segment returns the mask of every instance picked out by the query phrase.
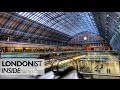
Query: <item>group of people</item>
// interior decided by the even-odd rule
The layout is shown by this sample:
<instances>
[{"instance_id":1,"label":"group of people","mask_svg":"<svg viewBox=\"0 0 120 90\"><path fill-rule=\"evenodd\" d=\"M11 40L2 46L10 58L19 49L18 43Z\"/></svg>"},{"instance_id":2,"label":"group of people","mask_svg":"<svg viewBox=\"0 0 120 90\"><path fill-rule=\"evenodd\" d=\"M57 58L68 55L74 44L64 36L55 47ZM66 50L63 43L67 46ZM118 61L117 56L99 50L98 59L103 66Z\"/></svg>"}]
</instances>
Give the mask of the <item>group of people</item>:
<instances>
[{"instance_id":1,"label":"group of people","mask_svg":"<svg viewBox=\"0 0 120 90\"><path fill-rule=\"evenodd\" d=\"M107 68L107 73L109 73L110 75L111 71L110 68Z\"/></svg>"},{"instance_id":2,"label":"group of people","mask_svg":"<svg viewBox=\"0 0 120 90\"><path fill-rule=\"evenodd\" d=\"M103 65L102 63L100 68L98 64L95 68L95 71L98 71L100 74L101 70L102 68L103 70ZM107 68L107 74L110 74L111 73L111 69L109 68Z\"/></svg>"}]
</instances>

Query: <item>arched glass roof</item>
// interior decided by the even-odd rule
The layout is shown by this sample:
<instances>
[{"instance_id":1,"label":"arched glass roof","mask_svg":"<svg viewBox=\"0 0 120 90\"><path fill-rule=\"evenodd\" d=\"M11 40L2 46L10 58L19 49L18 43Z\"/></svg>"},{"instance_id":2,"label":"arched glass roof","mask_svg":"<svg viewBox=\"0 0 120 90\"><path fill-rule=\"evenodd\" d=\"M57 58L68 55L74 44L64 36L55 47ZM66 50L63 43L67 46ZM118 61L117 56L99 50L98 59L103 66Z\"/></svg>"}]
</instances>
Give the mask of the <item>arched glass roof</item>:
<instances>
[{"instance_id":1,"label":"arched glass roof","mask_svg":"<svg viewBox=\"0 0 120 90\"><path fill-rule=\"evenodd\" d=\"M17 14L24 17L32 20L44 25L49 27L55 30L60 31L68 35L73 36L74 36L79 33L84 31L88 31L92 33L98 34L98 30L97 29L91 13L92 12L14 12Z\"/></svg>"},{"instance_id":2,"label":"arched glass roof","mask_svg":"<svg viewBox=\"0 0 120 90\"><path fill-rule=\"evenodd\" d=\"M102 36L109 44L110 42L111 47L112 45L113 50L119 50L120 52L120 12L93 12L94 19L96 23L96 25L98 28L100 36Z\"/></svg>"}]
</instances>

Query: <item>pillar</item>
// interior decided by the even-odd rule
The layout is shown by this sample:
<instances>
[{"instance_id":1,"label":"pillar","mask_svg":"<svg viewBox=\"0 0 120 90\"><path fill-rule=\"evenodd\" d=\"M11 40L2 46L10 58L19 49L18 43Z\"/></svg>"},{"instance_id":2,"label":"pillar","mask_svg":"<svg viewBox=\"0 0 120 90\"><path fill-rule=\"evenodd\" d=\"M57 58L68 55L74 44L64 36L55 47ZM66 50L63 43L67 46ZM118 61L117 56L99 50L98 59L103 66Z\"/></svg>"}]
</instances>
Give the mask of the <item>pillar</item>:
<instances>
[{"instance_id":1,"label":"pillar","mask_svg":"<svg viewBox=\"0 0 120 90\"><path fill-rule=\"evenodd\" d=\"M29 43L31 43L31 39L30 38L26 41Z\"/></svg>"},{"instance_id":2,"label":"pillar","mask_svg":"<svg viewBox=\"0 0 120 90\"><path fill-rule=\"evenodd\" d=\"M36 38L35 43L38 43L38 40Z\"/></svg>"}]
</instances>

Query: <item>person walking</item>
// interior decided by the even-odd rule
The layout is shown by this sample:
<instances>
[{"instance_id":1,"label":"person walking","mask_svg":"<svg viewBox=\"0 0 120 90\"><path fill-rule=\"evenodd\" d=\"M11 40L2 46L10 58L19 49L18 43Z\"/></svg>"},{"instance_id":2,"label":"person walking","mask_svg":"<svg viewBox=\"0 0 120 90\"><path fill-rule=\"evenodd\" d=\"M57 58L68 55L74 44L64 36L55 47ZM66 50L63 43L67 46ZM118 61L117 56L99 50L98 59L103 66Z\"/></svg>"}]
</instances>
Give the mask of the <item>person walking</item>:
<instances>
[{"instance_id":1,"label":"person walking","mask_svg":"<svg viewBox=\"0 0 120 90\"><path fill-rule=\"evenodd\" d=\"M94 68L96 72L97 70L98 72L98 65Z\"/></svg>"},{"instance_id":2,"label":"person walking","mask_svg":"<svg viewBox=\"0 0 120 90\"><path fill-rule=\"evenodd\" d=\"M109 69L109 75L111 72L110 67Z\"/></svg>"},{"instance_id":3,"label":"person walking","mask_svg":"<svg viewBox=\"0 0 120 90\"><path fill-rule=\"evenodd\" d=\"M101 64L101 69L103 69L103 64Z\"/></svg>"},{"instance_id":4,"label":"person walking","mask_svg":"<svg viewBox=\"0 0 120 90\"><path fill-rule=\"evenodd\" d=\"M107 75L109 71L108 72L108 67L107 70Z\"/></svg>"},{"instance_id":5,"label":"person walking","mask_svg":"<svg viewBox=\"0 0 120 90\"><path fill-rule=\"evenodd\" d=\"M98 72L100 75L101 70L99 67Z\"/></svg>"}]
</instances>

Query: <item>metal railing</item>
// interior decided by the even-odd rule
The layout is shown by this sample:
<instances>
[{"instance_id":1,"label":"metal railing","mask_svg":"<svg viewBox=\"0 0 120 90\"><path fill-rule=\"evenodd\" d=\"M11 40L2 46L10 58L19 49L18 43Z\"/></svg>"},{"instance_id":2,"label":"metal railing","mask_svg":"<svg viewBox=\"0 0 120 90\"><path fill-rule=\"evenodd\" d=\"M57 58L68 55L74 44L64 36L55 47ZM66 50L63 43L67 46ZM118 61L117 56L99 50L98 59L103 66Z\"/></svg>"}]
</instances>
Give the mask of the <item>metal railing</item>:
<instances>
[{"instance_id":1,"label":"metal railing","mask_svg":"<svg viewBox=\"0 0 120 90\"><path fill-rule=\"evenodd\" d=\"M76 53L80 53L80 51L63 51L59 52L61 51L58 51L54 52L36 52L38 53L30 52L32 53L24 52L11 52L1 53L1 57L4 58L35 58L39 56L37 55L42 55L55 54L57 57L58 55L56 54L62 55L60 56L64 56L65 54L66 57L66 53L68 55L74 55ZM64 54L64 55L63 55L63 54Z\"/></svg>"}]
</instances>

